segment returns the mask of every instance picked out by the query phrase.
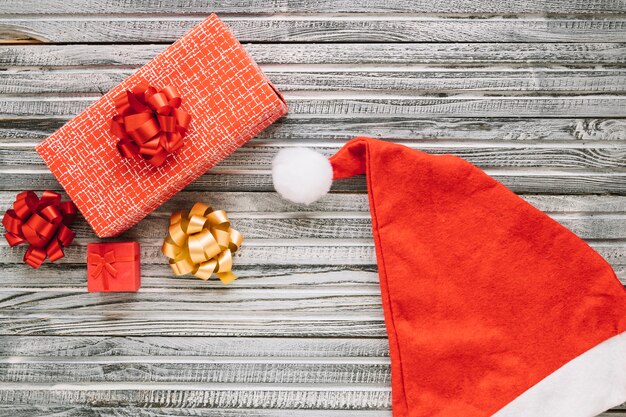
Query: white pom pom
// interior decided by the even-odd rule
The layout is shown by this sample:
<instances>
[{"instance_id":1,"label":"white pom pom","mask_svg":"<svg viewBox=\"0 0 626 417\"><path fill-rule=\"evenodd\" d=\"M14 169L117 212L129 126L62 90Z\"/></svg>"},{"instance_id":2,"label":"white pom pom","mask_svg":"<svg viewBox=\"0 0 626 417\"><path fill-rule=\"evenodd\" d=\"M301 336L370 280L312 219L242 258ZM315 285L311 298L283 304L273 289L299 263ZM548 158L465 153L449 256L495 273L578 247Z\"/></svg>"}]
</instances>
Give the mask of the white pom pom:
<instances>
[{"instance_id":1,"label":"white pom pom","mask_svg":"<svg viewBox=\"0 0 626 417\"><path fill-rule=\"evenodd\" d=\"M333 173L332 167L328 159L322 155L310 149L304 148L287 148L280 151L273 160L272 172L274 188L284 198L293 202L308 205L323 197L331 189Z\"/></svg>"}]
</instances>

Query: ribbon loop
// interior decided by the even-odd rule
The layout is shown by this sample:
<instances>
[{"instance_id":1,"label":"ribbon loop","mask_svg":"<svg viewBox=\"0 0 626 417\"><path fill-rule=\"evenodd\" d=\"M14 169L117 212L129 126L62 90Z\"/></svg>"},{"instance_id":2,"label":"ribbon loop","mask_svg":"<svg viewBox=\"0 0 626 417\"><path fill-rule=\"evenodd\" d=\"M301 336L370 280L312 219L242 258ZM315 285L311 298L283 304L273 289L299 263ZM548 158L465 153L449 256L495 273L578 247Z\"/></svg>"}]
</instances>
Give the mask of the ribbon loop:
<instances>
[{"instance_id":1,"label":"ribbon loop","mask_svg":"<svg viewBox=\"0 0 626 417\"><path fill-rule=\"evenodd\" d=\"M238 250L243 242L243 235L230 227L230 222L225 211L221 210L214 210L209 206L198 201L188 212L176 212L171 215L168 235L163 242L162 253L170 259L169 264L175 275L192 274L200 279L207 280L215 273L225 285L237 278L232 272L232 254Z\"/></svg>"},{"instance_id":2,"label":"ribbon loop","mask_svg":"<svg viewBox=\"0 0 626 417\"><path fill-rule=\"evenodd\" d=\"M128 158L139 155L150 164L157 167L163 165L168 155L179 149L183 144L183 138L187 132L191 118L187 112L179 108L183 102L175 86L168 86L159 91L144 81L130 90L125 90L114 99L114 104L118 114L112 117L110 130L113 135L120 139L117 145L118 150L123 157Z\"/></svg>"},{"instance_id":3,"label":"ribbon loop","mask_svg":"<svg viewBox=\"0 0 626 417\"><path fill-rule=\"evenodd\" d=\"M34 268L38 268L48 257L52 263L64 256L63 248L71 243L75 235L68 227L74 220L77 214L77 207L70 201L61 203L61 195L52 191L44 191L40 199L33 191L24 191L17 195L12 209L8 210L3 216L2 223L6 230L5 237L11 247L25 243L30 244L24 255L23 261Z\"/></svg>"}]
</instances>

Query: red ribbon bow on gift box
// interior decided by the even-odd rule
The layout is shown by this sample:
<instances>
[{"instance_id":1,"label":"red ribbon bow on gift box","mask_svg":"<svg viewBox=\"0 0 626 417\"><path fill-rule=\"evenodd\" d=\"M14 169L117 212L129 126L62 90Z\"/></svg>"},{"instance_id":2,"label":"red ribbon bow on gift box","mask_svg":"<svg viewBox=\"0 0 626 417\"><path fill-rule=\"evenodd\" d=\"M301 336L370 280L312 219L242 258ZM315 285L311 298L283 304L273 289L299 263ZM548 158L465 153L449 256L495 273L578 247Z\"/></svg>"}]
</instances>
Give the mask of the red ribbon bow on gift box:
<instances>
[{"instance_id":1,"label":"red ribbon bow on gift box","mask_svg":"<svg viewBox=\"0 0 626 417\"><path fill-rule=\"evenodd\" d=\"M113 117L111 125L111 132L120 139L117 145L119 151L123 157L131 157L139 155L153 166L161 166L165 161L167 155L176 151L183 145L183 138L187 131L191 118L187 112L179 108L182 100L176 88L172 86L159 90L144 82L130 90L126 90L115 98L114 103L118 113Z\"/></svg>"},{"instance_id":2,"label":"red ribbon bow on gift box","mask_svg":"<svg viewBox=\"0 0 626 417\"><path fill-rule=\"evenodd\" d=\"M116 256L115 252L113 250L106 252L103 256L96 253L89 253L88 264L95 265L95 269L93 275L96 278L103 278L103 287L105 291L109 290L108 274L113 278L117 278L117 270L114 266L115 263L120 262L130 262L136 260L136 256Z\"/></svg>"},{"instance_id":3,"label":"red ribbon bow on gift box","mask_svg":"<svg viewBox=\"0 0 626 417\"><path fill-rule=\"evenodd\" d=\"M68 227L74 220L77 214L77 207L70 201L61 203L61 197L58 193L50 191L44 191L40 199L33 191L25 191L18 194L13 205L13 209L8 210L3 217L2 222L7 231L5 237L11 247L27 242L30 244L23 258L24 262L36 269L44 262L47 256L53 262L65 256L62 249L71 243L75 235Z\"/></svg>"},{"instance_id":4,"label":"red ribbon bow on gift box","mask_svg":"<svg viewBox=\"0 0 626 417\"><path fill-rule=\"evenodd\" d=\"M98 254L90 254L90 263L95 264L96 268L94 271L95 278L101 276L105 269L114 279L117 275L117 271L113 265L116 261L116 259L114 251L108 251L103 257Z\"/></svg>"}]
</instances>

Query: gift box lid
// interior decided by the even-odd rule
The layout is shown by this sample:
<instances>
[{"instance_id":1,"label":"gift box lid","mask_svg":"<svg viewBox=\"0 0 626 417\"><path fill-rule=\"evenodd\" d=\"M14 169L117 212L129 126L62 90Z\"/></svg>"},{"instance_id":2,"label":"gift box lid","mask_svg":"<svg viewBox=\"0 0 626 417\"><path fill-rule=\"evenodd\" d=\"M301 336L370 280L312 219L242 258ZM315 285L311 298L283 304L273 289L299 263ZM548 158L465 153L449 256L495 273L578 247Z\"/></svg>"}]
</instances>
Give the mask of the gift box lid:
<instances>
[{"instance_id":1,"label":"gift box lid","mask_svg":"<svg viewBox=\"0 0 626 417\"><path fill-rule=\"evenodd\" d=\"M140 246L138 242L131 241L129 242L108 242L88 243L87 248L87 287L89 292L103 292L138 291L141 285Z\"/></svg>"},{"instance_id":2,"label":"gift box lid","mask_svg":"<svg viewBox=\"0 0 626 417\"><path fill-rule=\"evenodd\" d=\"M140 246L138 242L134 241L128 241L126 242L91 242L87 244L87 255L94 254L102 255L111 251L115 252L115 255L121 257L127 263L131 258L135 261L139 261L140 251Z\"/></svg>"},{"instance_id":3,"label":"gift box lid","mask_svg":"<svg viewBox=\"0 0 626 417\"><path fill-rule=\"evenodd\" d=\"M184 187L287 112L287 107L283 99L223 22L215 15L211 15L185 35L62 127L35 148L99 237L115 236L132 226ZM192 118L182 148L169 155L164 165L156 168L140 158L123 158L117 148L118 139L110 130L111 119L116 113L114 99L121 93L138 85L143 81L159 89L174 85L182 99L181 108L189 113Z\"/></svg>"}]
</instances>

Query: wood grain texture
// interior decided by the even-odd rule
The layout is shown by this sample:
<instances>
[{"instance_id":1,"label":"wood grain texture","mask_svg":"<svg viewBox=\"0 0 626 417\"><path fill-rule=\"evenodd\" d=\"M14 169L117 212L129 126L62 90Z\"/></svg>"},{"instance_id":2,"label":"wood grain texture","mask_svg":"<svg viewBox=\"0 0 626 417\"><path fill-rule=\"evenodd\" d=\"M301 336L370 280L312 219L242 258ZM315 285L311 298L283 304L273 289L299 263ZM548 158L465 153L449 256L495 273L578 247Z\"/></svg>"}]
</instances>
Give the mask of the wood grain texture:
<instances>
[{"instance_id":1,"label":"wood grain texture","mask_svg":"<svg viewBox=\"0 0 626 417\"><path fill-rule=\"evenodd\" d=\"M447 145L434 143L410 144L412 148L438 155L445 154L457 155L482 168L541 168L595 170L612 170L612 172L626 172L626 149L616 144L598 142L593 145L573 144L554 144L551 148L544 145L523 144L516 146L498 143L494 144L476 144L472 143ZM246 169L269 170L273 159L279 150L299 145L296 141L256 145L249 145L240 149L222 161L219 165L220 169ZM45 169L45 165L38 154L30 147L4 146L0 143L0 167L7 169L24 167L34 169ZM329 156L335 153L342 143L316 143L308 145L322 154Z\"/></svg>"},{"instance_id":2,"label":"wood grain texture","mask_svg":"<svg viewBox=\"0 0 626 417\"><path fill-rule=\"evenodd\" d=\"M605 96L549 97L544 96L536 97L417 97L380 93L355 93L338 92L333 94L323 93L319 96L314 92L291 93L286 91L285 97L289 106L290 117L323 117L331 119L351 117L363 117L378 118L391 116L408 118L459 117L509 117L513 115L520 117L622 117L623 113L621 109L626 106L626 95ZM95 101L99 97L61 97L47 96L38 98L26 96L9 96L0 103L0 118L21 117L66 117L76 115Z\"/></svg>"},{"instance_id":3,"label":"wood grain texture","mask_svg":"<svg viewBox=\"0 0 626 417\"><path fill-rule=\"evenodd\" d=\"M246 244L236 255L236 265L297 265L301 264L312 265L375 265L375 253L373 243L370 239L351 239L347 240L329 239L248 239ZM612 265L616 267L626 265L626 246L623 242L605 241L589 241L591 247L595 249ZM58 264L84 264L86 257L86 244L94 239L85 240L77 239L65 252L66 256L58 261ZM163 256L160 252L162 238L157 241L144 241L141 251L142 264L164 264ZM0 263L15 263L21 260L24 249L19 247L10 248L5 244L0 246ZM164 274L167 266L163 265L162 269Z\"/></svg>"},{"instance_id":4,"label":"wood grain texture","mask_svg":"<svg viewBox=\"0 0 626 417\"><path fill-rule=\"evenodd\" d=\"M171 213L195 201L202 201L215 207L225 209L231 217L238 218L244 215L258 213L259 217L272 214L276 217L284 218L295 215L306 216L310 213L323 212L329 212L341 215L341 213L370 212L367 194L344 194L330 193L321 199L306 206L295 204L281 198L274 192L258 192L254 193L240 192L217 192L205 191L199 192L181 191L153 212L150 216L159 217L165 217ZM617 215L626 211L626 197L611 195L521 195L520 197L540 210L551 215L591 215L598 214ZM15 194L11 192L0 192L0 211L6 210L13 202ZM62 197L67 198L66 194L61 190Z\"/></svg>"},{"instance_id":5,"label":"wood grain texture","mask_svg":"<svg viewBox=\"0 0 626 417\"><path fill-rule=\"evenodd\" d=\"M539 169L485 169L486 172L518 194L540 193L545 194L607 194L626 195L626 174L622 172L593 172ZM186 187L186 191L203 191L210 190L224 192L242 191L255 192L266 192L274 190L269 170L247 169L230 169L222 168L218 165ZM14 167L4 168L0 167L0 174L3 180L0 184L0 191L14 190L19 191L26 189L42 189L61 190L60 185L48 171L42 168L32 169L27 167L20 169ZM339 181L333 184L332 192L366 192L366 183L362 177Z\"/></svg>"},{"instance_id":6,"label":"wood grain texture","mask_svg":"<svg viewBox=\"0 0 626 417\"><path fill-rule=\"evenodd\" d=\"M143 363L130 358L115 358L104 363L83 363L54 361L47 363L0 364L0 374L6 382L23 383L89 383L126 382L131 381L138 384L157 382L209 383L274 384L322 384L326 383L351 384L390 383L390 375L389 364L371 363L353 363L349 360L342 360L339 364L322 363L318 360L273 360L260 363L250 363L246 360L236 359L189 361L181 360L168 363Z\"/></svg>"},{"instance_id":7,"label":"wood grain texture","mask_svg":"<svg viewBox=\"0 0 626 417\"><path fill-rule=\"evenodd\" d=\"M249 239L297 239L301 238L328 239L368 239L372 237L369 209L363 208L359 211L333 211L329 208L318 211L297 211L283 212L267 212L251 211L238 213L231 210L231 204L218 205L200 194L183 192L183 196L197 195L197 201L205 201L212 204L217 208L226 209L235 227ZM554 219L585 239L626 239L626 200L621 196L621 212L601 213L595 210L591 212L558 213L550 214ZM143 238L157 241L166 234L171 211L158 210L148 215L145 219L123 235L125 239L139 240ZM81 216L71 227L78 238L91 239L95 237L89 226ZM2 205L2 212L9 208L15 193L2 192L2 196L9 196L10 201ZM179 201L177 210L191 204L187 202ZM278 200L278 196L274 194L270 199Z\"/></svg>"},{"instance_id":8,"label":"wood grain texture","mask_svg":"<svg viewBox=\"0 0 626 417\"><path fill-rule=\"evenodd\" d=\"M265 384L258 386L226 384L217 384L153 383L144 385L145 389L135 390L132 383L112 383L94 384L65 384L57 388L48 384L22 384L0 385L0 401L17 405L29 405L33 404L54 405L61 403L75 405L93 405L115 407L133 406L148 407L183 407L246 408L283 408L372 410L390 408L390 389L385 387L366 387L355 385L350 391L340 386L313 387L309 388L305 385L275 385Z\"/></svg>"},{"instance_id":9,"label":"wood grain texture","mask_svg":"<svg viewBox=\"0 0 626 417\"><path fill-rule=\"evenodd\" d=\"M243 258L237 258L235 270L239 278L232 286L238 288L270 288L278 290L285 288L311 288L315 289L352 287L365 290L371 290L379 286L377 271L373 258L352 261L348 264L337 262L333 265L326 261L320 265L305 264L301 263L292 265L270 264L257 263L249 265L242 263ZM71 264L65 263L61 266L53 265L42 266L37 275L30 274L17 264L3 264L3 270L12 275L8 278L2 288L25 292L50 291L64 291L70 293L84 292L86 277L85 266L81 263ZM191 277L179 278L173 277L169 268L165 263L142 263L142 287L144 291L160 292L202 289L210 291L221 288L221 284L218 280L202 281ZM621 283L626 283L626 263L623 259L623 251L615 247L611 249L607 244L602 250L601 243L591 243L606 256L611 256L610 261ZM312 251L320 251L316 247L312 247Z\"/></svg>"},{"instance_id":10,"label":"wood grain texture","mask_svg":"<svg viewBox=\"0 0 626 417\"><path fill-rule=\"evenodd\" d=\"M238 417L242 415L258 417L391 417L391 410L284 410L274 409L270 410L256 409L219 409L197 408L190 409L184 408L149 408L129 407L119 408L97 407L27 406L0 406L0 416L15 417L46 417L52 415L60 417L81 417L85 416L94 417L109 416L114 415L120 417L169 417L173 416L182 417L190 416L197 417ZM626 413L620 411L611 413L603 413L597 417L626 417Z\"/></svg>"},{"instance_id":11,"label":"wood grain texture","mask_svg":"<svg viewBox=\"0 0 626 417\"><path fill-rule=\"evenodd\" d=\"M318 237L299 250L291 249L290 254L293 265L246 264L257 261L248 258L247 250L259 251L246 245L236 260L237 272L241 279L231 285L239 287L266 288L311 286L312 288L354 285L361 287L377 287L378 283L375 271L369 222L367 196L363 194L330 194L321 201L303 209L279 198L273 193L225 193L181 192L137 226L124 234L120 239L149 238L156 245L164 235L169 213L186 206L191 201L205 201L219 208L225 208L238 229L254 235L253 245L275 245L279 255L284 254L283 242L296 242L306 236ZM611 249L598 241L613 239L622 233L626 198L617 196L568 196L530 195L523 198L603 249L621 279L626 282L622 252L615 246ZM84 268L80 265L61 267L46 264L35 275L17 265L5 267L7 277L2 281L5 288L22 288L26 291L45 288L70 288L74 291L82 291L85 278ZM207 283L193 279L172 279L171 274L162 257L149 253L158 249L147 248L142 270L143 288L220 288L219 283L211 281ZM300 263L303 259L309 259L324 255L331 239L341 239L347 248L339 250L338 257L322 258L317 261L333 264L316 266ZM97 239L82 220L74 228L83 242ZM14 193L4 191L0 196L0 210L4 210L13 202ZM277 238L277 236L288 237L294 240L266 242L261 238ZM19 262L22 250L18 249L11 252L12 262ZM341 265L341 257L352 251L352 258L342 261L348 265ZM329 221L338 226L334 232L326 227ZM307 251L312 251L307 258L303 258ZM75 258L76 263L84 262L79 258ZM320 240L322 234L328 238ZM291 259L282 259L288 263Z\"/></svg>"},{"instance_id":12,"label":"wood grain texture","mask_svg":"<svg viewBox=\"0 0 626 417\"><path fill-rule=\"evenodd\" d=\"M232 17L226 16L222 19L228 24L241 42L483 42L626 42L626 20L620 17L608 17L604 19L523 18L515 19L491 18L487 19L457 18L434 19L415 16L374 16L368 19L339 16L317 17L285 15L262 17ZM61 16L47 18L0 17L0 40L10 41L21 40L34 40L46 43L97 43L106 42L147 43L172 42L184 34L204 17L134 17L116 16L77 18Z\"/></svg>"},{"instance_id":13,"label":"wood grain texture","mask_svg":"<svg viewBox=\"0 0 626 417\"><path fill-rule=\"evenodd\" d=\"M553 142L568 142L592 144L596 141L613 141L619 144L626 138L626 119L586 118L468 118L438 117L426 119L396 117L392 115L380 118L368 117L345 117L333 118L331 114L327 119L287 115L253 139L250 144L267 144L275 142L288 142L302 144L343 143L353 137L362 135L419 144L432 140L437 144L454 142L465 143L490 141L512 142L518 145L535 143L549 146ZM44 117L35 118L0 118L0 143L3 148L16 147L20 148L33 147L60 127L69 119L65 117L51 118Z\"/></svg>"},{"instance_id":14,"label":"wood grain texture","mask_svg":"<svg viewBox=\"0 0 626 417\"><path fill-rule=\"evenodd\" d=\"M144 408L133 406L127 406L116 408L97 406L98 407L78 406L73 407L67 406L29 406L25 405L17 406L0 406L0 416L13 417L48 417L52 414L56 417L108 417L113 416L122 417L239 417L243 415L254 417L391 417L391 409L369 410L320 410L292 409L287 410L275 409L226 409L204 408L176 408L172 407L166 408ZM599 417L622 417L626 415L626 414L604 414Z\"/></svg>"},{"instance_id":15,"label":"wood grain texture","mask_svg":"<svg viewBox=\"0 0 626 417\"><path fill-rule=\"evenodd\" d=\"M290 113L117 239L140 241L142 250L142 291L135 294L89 294L85 292L85 248L96 237L82 218L75 225L78 237L62 260L33 271L21 263L24 247L10 248L0 241L0 417L192 416L199 417L391 417L389 358L364 179L337 182L325 199L304 208L284 201L273 192L269 172L272 155L285 147L306 146L330 155L350 137L365 135L396 141L427 152L456 154L478 165L547 214L582 237L610 263L622 283L626 284L626 4L625 0L511 0L391 1L209 0L0 1L0 213L10 207L17 190L61 189L33 150L34 146L211 12L219 12L290 103ZM169 214L198 200L227 210L234 224L248 239L234 261L239 279L226 288L214 279L174 278L159 250ZM601 416L626 417L626 403Z\"/></svg>"},{"instance_id":16,"label":"wood grain texture","mask_svg":"<svg viewBox=\"0 0 626 417\"><path fill-rule=\"evenodd\" d=\"M258 64L367 64L392 65L396 64L442 66L481 66L504 65L524 67L619 67L626 63L626 43L552 43L548 42L534 43L507 43L347 43L323 44L316 43L262 44L248 43L244 45ZM143 64L165 49L167 45L148 44L144 45L123 44L115 45L82 45L78 44L62 45L0 45L0 66L7 67L85 68L89 67L134 68Z\"/></svg>"},{"instance_id":17,"label":"wood grain texture","mask_svg":"<svg viewBox=\"0 0 626 417\"><path fill-rule=\"evenodd\" d=\"M329 68L313 65L306 69L294 66L282 65L262 68L280 91L374 92L383 91L387 93L410 96L423 95L450 95L462 92L471 92L493 95L528 94L572 95L609 93L614 94L626 93L626 71L617 69L599 70L586 69L570 70L486 70L482 69L460 70L420 70L395 67L366 72L361 68L353 66L333 66ZM132 69L119 70L109 69L89 70L31 70L20 72L0 73L0 94L12 95L21 94L39 95L46 94L103 94L132 74Z\"/></svg>"},{"instance_id":18,"label":"wood grain texture","mask_svg":"<svg viewBox=\"0 0 626 417\"><path fill-rule=\"evenodd\" d=\"M172 366L173 372L183 375L187 366L196 367L200 371L207 366L225 366L236 363L242 363L242 368L233 370L239 377L243 377L247 366L270 366L274 371L264 370L264 378L277 378L283 371L288 379L289 370L296 372L298 368L308 363L319 363L321 370L339 369L338 366L376 366L374 373L364 373L371 379L360 386L380 387L388 377L388 347L385 339L370 338L366 339L270 338L213 338L191 337L182 338L162 337L112 337L98 336L68 337L8 336L0 339L0 355L12 355L0 363L0 368L13 378L30 380L31 385L41 378L49 378L50 374L45 372L40 374L36 370L58 364L61 370L68 370L59 376L64 383L83 380L85 376L73 371L71 365L79 369L96 371L91 376L97 379L136 380L142 377L159 378L159 373L144 373L146 369ZM281 416L282 411L257 409L233 410L211 410L196 407L184 410L175 408L170 403L163 403L161 407L143 411L131 406L119 410L131 410L138 415L152 416L181 415L208 416L237 416L243 413L258 416ZM113 410L105 408L68 407L36 405L25 405L12 408L18 415L45 415L53 410L63 416L84 415L109 415ZM298 416L383 416L388 410L353 411L288 410ZM28 365L33 366L33 374L21 373ZM225 378L228 374L210 373L211 377ZM8 407L0 407L0 415L8 415ZM180 370L173 369L173 364L181 364ZM202 373L188 376L195 379ZM317 370L310 375L321 375ZM137 386L143 388L143 383L139 381ZM346 385L357 385L348 381Z\"/></svg>"},{"instance_id":19,"label":"wood grain texture","mask_svg":"<svg viewBox=\"0 0 626 417\"><path fill-rule=\"evenodd\" d=\"M152 336L136 337L89 336L48 337L36 336L5 336L0 341L0 356L4 359L1 363L10 363L9 357L39 357L54 360L78 360L82 358L87 361L98 358L109 359L116 357L131 357L147 359L165 357L174 362L178 356L189 359L193 357L208 358L232 357L255 358L355 358L376 358L381 361L389 356L388 346L386 338L355 339L351 338L228 338L211 338L197 337L177 338Z\"/></svg>"},{"instance_id":20,"label":"wood grain texture","mask_svg":"<svg viewBox=\"0 0 626 417\"><path fill-rule=\"evenodd\" d=\"M224 14L257 14L296 13L411 13L428 14L432 13L453 14L538 14L542 13L559 14L581 14L588 15L623 14L626 6L622 0L550 0L546 1L536 0L515 1L505 0L499 2L468 0L434 1L420 0L413 1L393 0L382 2L368 0L357 3L351 0L329 1L279 0L268 2L253 0L242 1L226 0L213 1L205 0L190 1L186 0L169 1L157 0L130 2L120 0L108 1L104 4L94 0L85 1L73 0L49 0L44 3L32 0L15 3L4 1L2 10L3 14L30 14L41 15L74 14L106 15L115 14L176 15L187 14L206 14L212 12Z\"/></svg>"}]
</instances>

